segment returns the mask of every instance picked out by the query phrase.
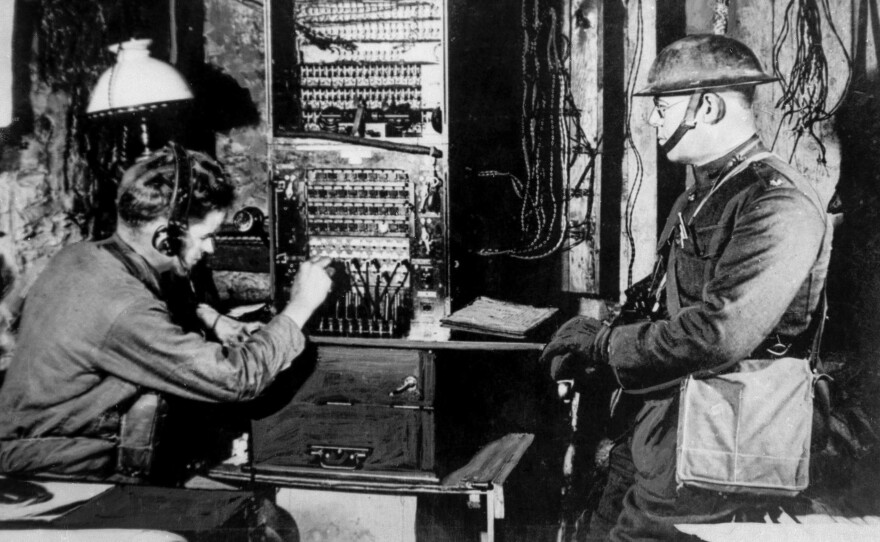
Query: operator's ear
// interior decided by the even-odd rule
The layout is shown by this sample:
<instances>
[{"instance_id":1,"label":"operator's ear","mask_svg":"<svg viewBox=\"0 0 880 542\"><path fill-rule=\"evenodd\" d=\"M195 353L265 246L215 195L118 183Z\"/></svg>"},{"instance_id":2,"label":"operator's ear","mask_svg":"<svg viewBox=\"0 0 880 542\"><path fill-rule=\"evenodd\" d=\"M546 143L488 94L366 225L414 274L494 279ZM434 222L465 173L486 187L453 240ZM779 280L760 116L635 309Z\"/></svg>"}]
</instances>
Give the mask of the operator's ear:
<instances>
[{"instance_id":1,"label":"operator's ear","mask_svg":"<svg viewBox=\"0 0 880 542\"><path fill-rule=\"evenodd\" d=\"M715 124L719 122L724 118L726 111L725 102L723 98L717 94L712 92L708 92L704 94L698 114L698 118L703 122L709 124Z\"/></svg>"}]
</instances>

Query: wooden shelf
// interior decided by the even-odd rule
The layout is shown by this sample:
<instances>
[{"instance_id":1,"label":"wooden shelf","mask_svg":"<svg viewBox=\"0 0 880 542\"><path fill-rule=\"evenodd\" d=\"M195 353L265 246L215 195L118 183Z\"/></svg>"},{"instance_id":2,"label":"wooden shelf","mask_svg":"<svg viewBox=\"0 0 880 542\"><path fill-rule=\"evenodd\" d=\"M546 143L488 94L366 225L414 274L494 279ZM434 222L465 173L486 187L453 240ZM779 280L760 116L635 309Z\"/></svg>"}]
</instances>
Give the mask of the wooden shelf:
<instances>
[{"instance_id":1,"label":"wooden shelf","mask_svg":"<svg viewBox=\"0 0 880 542\"><path fill-rule=\"evenodd\" d=\"M365 347L434 350L503 351L541 351L544 347L545 343L508 341L464 341L460 340L440 341L422 341L403 339L381 339L349 337L317 336L311 335L308 340L317 345L331 345Z\"/></svg>"}]
</instances>

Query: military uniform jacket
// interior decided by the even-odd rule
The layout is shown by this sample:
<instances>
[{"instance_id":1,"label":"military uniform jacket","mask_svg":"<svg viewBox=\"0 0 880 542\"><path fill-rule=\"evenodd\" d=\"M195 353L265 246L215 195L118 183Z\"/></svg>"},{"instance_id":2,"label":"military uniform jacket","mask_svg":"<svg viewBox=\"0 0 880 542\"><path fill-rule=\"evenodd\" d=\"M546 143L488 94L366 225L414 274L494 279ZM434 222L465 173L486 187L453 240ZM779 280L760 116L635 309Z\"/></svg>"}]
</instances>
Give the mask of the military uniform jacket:
<instances>
[{"instance_id":1,"label":"military uniform jacket","mask_svg":"<svg viewBox=\"0 0 880 542\"><path fill-rule=\"evenodd\" d=\"M294 321L280 314L241 345L229 348L180 327L172 317L153 267L115 236L107 241L78 243L65 248L54 257L28 294L23 313L19 343L0 392L0 469L1 473L106 476L113 472L121 415L142 390L152 390L191 400L211 402L242 401L254 398L303 350L306 341Z\"/></svg>"},{"instance_id":2,"label":"military uniform jacket","mask_svg":"<svg viewBox=\"0 0 880 542\"><path fill-rule=\"evenodd\" d=\"M645 388L750 356L770 338L778 338L780 343L789 344L806 333L821 296L829 260L831 231L820 197L810 183L778 157L770 155L755 136L729 154L695 170L696 183L678 199L664 229L658 253L669 247L666 288L669 318L621 326L613 329L608 350L609 361L623 388Z\"/></svg>"}]
</instances>

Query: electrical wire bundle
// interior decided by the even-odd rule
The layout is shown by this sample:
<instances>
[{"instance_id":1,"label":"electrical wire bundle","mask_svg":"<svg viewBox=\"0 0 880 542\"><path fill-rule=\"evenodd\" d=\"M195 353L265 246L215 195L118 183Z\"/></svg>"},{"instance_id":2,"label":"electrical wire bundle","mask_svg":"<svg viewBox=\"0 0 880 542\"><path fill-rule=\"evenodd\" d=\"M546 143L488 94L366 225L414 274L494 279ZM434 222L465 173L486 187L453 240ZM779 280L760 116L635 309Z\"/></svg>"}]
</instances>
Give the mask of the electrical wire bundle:
<instances>
[{"instance_id":1,"label":"electrical wire bundle","mask_svg":"<svg viewBox=\"0 0 880 542\"><path fill-rule=\"evenodd\" d=\"M574 124L575 134L569 137L569 146L567 154L567 160L568 172L572 169L580 155L587 155L589 159L577 181L569 190L566 200L568 203L573 198L587 197L585 217L576 223L568 223L568 236L572 241L561 250L567 251L571 250L578 245L592 240L595 232L595 226L592 215L595 199L595 185L596 179L595 160L599 150L590 144L589 140L579 122L575 119ZM569 95L570 102L569 109L576 112L577 110L573 102L573 98ZM583 188L585 181L588 185Z\"/></svg>"},{"instance_id":2,"label":"electrical wire bundle","mask_svg":"<svg viewBox=\"0 0 880 542\"><path fill-rule=\"evenodd\" d=\"M819 163L825 164L825 147L816 131L816 124L827 120L837 111L848 91L852 76L852 60L833 23L828 0L789 0L784 13L782 26L773 46L773 66L775 74L780 78L783 92L776 105L784 111L773 143L774 147L782 126L785 122L791 124L796 135L789 162L793 157L797 146L804 134L808 134L820 148ZM842 50L847 64L847 81L839 99L831 108L827 107L829 84L829 71L822 40L822 13ZM791 33L793 37L795 49L794 62L787 78L780 69L780 55Z\"/></svg>"},{"instance_id":3,"label":"electrical wire bundle","mask_svg":"<svg viewBox=\"0 0 880 542\"><path fill-rule=\"evenodd\" d=\"M522 68L524 82L521 117L521 146L525 168L525 181L510 173L491 171L479 172L479 176L506 176L510 178L516 195L521 202L519 221L521 237L518 247L503 250L483 249L479 253L485 256L505 254L520 259L539 259L549 256L561 248L568 232L568 197L565 190L565 174L562 155L563 147L594 157L596 152L590 144L580 126L576 126L576 142L572 145L564 115L564 106L576 111L570 91L570 81L565 66L568 54L568 45L561 33L556 10L547 4L547 0L524 0L522 7L522 26L524 33ZM577 183L578 191L585 179L590 178L590 188L586 191L592 208L593 176L592 160ZM570 169L576 159L570 158L564 166Z\"/></svg>"}]
</instances>

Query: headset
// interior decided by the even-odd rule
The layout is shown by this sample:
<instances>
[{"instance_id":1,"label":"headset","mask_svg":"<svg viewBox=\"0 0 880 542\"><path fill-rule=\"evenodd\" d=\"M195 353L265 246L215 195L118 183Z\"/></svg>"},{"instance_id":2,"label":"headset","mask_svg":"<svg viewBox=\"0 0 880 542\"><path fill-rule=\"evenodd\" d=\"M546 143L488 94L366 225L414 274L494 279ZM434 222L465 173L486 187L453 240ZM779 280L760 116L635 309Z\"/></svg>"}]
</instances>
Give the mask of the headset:
<instances>
[{"instance_id":1,"label":"headset","mask_svg":"<svg viewBox=\"0 0 880 542\"><path fill-rule=\"evenodd\" d=\"M166 256L180 258L189 224L189 214L193 192L192 166L189 155L183 147L174 142L169 142L167 147L171 150L174 161L174 182L170 205L170 212L167 224L158 228L153 235L152 244L155 249Z\"/></svg>"}]
</instances>

